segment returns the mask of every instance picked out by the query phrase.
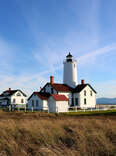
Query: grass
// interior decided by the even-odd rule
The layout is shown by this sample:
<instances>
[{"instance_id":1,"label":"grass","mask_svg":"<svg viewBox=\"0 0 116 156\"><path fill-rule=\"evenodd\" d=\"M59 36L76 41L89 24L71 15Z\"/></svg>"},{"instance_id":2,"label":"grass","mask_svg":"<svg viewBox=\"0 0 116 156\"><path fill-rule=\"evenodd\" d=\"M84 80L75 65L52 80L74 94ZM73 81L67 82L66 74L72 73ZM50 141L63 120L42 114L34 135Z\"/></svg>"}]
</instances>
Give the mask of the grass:
<instances>
[{"instance_id":1,"label":"grass","mask_svg":"<svg viewBox=\"0 0 116 156\"><path fill-rule=\"evenodd\" d=\"M82 111L74 112L62 113L65 115L75 116L82 115L90 115L88 116L93 115L91 116L98 115L116 115L116 109L112 109L114 110L105 110L93 111L89 111L85 110L87 111Z\"/></svg>"},{"instance_id":2,"label":"grass","mask_svg":"<svg viewBox=\"0 0 116 156\"><path fill-rule=\"evenodd\" d=\"M0 111L0 156L115 156L116 154L116 117L114 114L113 116L108 114L104 116L104 115L97 116L81 115L77 115L77 113L70 114L51 114L35 112L35 113L30 112L26 113L22 112L6 112ZM81 113L83 112L78 112Z\"/></svg>"}]
</instances>

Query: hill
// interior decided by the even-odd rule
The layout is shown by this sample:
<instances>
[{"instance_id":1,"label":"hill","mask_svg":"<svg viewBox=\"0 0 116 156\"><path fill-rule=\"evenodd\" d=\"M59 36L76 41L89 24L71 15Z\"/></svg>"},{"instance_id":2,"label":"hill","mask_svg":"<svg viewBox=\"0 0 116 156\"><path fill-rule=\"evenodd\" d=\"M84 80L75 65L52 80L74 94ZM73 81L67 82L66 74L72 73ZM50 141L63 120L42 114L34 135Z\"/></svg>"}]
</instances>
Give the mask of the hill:
<instances>
[{"instance_id":1,"label":"hill","mask_svg":"<svg viewBox=\"0 0 116 156\"><path fill-rule=\"evenodd\" d=\"M97 104L116 104L116 98L97 98Z\"/></svg>"}]
</instances>

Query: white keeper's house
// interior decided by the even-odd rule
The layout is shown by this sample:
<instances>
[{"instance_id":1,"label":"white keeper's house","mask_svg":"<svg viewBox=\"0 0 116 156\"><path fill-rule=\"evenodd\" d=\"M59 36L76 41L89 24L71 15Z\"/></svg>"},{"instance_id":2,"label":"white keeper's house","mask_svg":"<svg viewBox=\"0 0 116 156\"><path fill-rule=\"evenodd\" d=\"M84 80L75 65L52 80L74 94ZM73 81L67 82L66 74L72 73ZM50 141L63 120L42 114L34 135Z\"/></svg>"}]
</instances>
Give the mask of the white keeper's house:
<instances>
[{"instance_id":1,"label":"white keeper's house","mask_svg":"<svg viewBox=\"0 0 116 156\"><path fill-rule=\"evenodd\" d=\"M50 78L50 82L46 83L44 87L39 91L41 92L35 92L29 97L28 102L28 107L30 110L33 106L33 109L43 110L47 108L48 108L49 112L68 112L69 107L76 107L82 109L95 108L96 106L96 92L90 84L84 82L84 80L81 80L81 84L78 84L77 77L77 62L70 53L69 53L63 63L64 63L64 68L63 83L56 83L54 82L54 78L52 75Z\"/></svg>"},{"instance_id":2,"label":"white keeper's house","mask_svg":"<svg viewBox=\"0 0 116 156\"><path fill-rule=\"evenodd\" d=\"M10 106L14 108L15 107L23 108L26 107L27 101L27 95L23 92L20 90L12 90L10 87L9 89L3 92L0 96L0 106L5 107Z\"/></svg>"},{"instance_id":3,"label":"white keeper's house","mask_svg":"<svg viewBox=\"0 0 116 156\"><path fill-rule=\"evenodd\" d=\"M28 109L41 110L48 110L48 97L51 95L49 93L39 92L33 92L33 93L28 99Z\"/></svg>"}]
</instances>

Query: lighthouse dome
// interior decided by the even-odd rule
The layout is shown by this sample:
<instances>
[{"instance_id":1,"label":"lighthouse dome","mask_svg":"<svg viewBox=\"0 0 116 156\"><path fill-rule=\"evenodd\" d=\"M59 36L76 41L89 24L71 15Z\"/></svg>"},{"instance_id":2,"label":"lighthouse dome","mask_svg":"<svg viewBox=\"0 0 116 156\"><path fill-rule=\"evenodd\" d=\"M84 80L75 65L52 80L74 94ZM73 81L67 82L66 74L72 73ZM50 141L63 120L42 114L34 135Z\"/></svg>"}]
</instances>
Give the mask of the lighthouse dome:
<instances>
[{"instance_id":1,"label":"lighthouse dome","mask_svg":"<svg viewBox=\"0 0 116 156\"><path fill-rule=\"evenodd\" d=\"M73 57L71 53L69 51L69 53L66 57L66 58L71 57Z\"/></svg>"},{"instance_id":2,"label":"lighthouse dome","mask_svg":"<svg viewBox=\"0 0 116 156\"><path fill-rule=\"evenodd\" d=\"M73 57L71 53L69 51L69 53L66 57L67 62L72 62Z\"/></svg>"}]
</instances>

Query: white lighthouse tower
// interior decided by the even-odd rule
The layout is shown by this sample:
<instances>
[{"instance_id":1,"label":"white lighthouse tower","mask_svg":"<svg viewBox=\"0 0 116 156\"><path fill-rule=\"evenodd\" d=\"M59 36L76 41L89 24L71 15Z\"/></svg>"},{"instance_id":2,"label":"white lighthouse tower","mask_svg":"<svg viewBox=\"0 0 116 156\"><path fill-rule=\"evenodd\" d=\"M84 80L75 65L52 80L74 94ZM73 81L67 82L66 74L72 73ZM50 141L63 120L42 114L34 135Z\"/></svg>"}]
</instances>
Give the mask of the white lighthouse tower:
<instances>
[{"instance_id":1,"label":"white lighthouse tower","mask_svg":"<svg viewBox=\"0 0 116 156\"><path fill-rule=\"evenodd\" d=\"M68 85L74 88L75 87L76 87L78 83L77 82L77 61L75 60L74 59L72 55L70 53L69 51L69 53L66 57L66 58L63 63L64 63L64 72L63 79L63 83Z\"/></svg>"}]
</instances>

